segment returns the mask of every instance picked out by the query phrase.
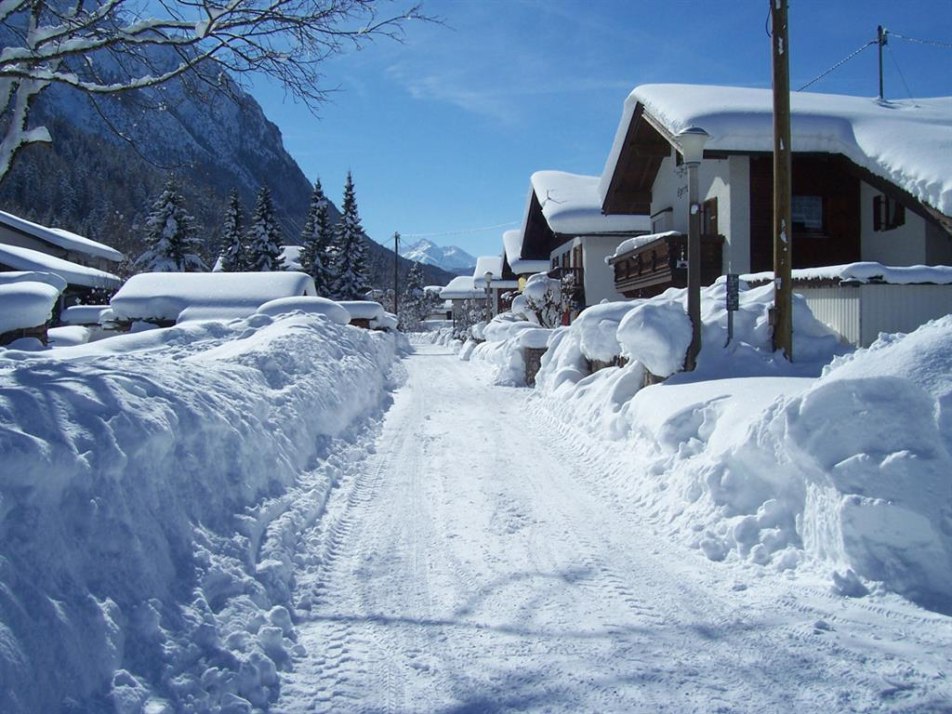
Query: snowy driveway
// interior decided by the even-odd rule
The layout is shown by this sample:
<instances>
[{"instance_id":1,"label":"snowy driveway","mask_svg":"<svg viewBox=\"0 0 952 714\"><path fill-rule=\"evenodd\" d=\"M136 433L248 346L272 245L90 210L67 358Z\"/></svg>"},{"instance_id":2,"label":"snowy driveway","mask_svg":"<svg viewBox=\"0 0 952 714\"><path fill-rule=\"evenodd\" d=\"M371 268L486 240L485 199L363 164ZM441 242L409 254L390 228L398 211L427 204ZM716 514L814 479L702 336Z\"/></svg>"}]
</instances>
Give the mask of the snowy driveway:
<instances>
[{"instance_id":1,"label":"snowy driveway","mask_svg":"<svg viewBox=\"0 0 952 714\"><path fill-rule=\"evenodd\" d=\"M555 421L528 390L493 387L479 365L461 362L445 348L421 345L405 362L408 376L378 432L364 436L364 455L349 461L321 519L301 536L295 604L299 616L298 639L307 652L296 657L272 711L396 712L569 711L948 711L952 706L952 683L944 678L952 635L949 619L920 610L896 597L854 601L830 594L827 581L803 569L791 577L748 564L711 563L700 554L659 536L639 519L639 504L621 499L599 477L625 468L624 459Z\"/></svg>"}]
</instances>

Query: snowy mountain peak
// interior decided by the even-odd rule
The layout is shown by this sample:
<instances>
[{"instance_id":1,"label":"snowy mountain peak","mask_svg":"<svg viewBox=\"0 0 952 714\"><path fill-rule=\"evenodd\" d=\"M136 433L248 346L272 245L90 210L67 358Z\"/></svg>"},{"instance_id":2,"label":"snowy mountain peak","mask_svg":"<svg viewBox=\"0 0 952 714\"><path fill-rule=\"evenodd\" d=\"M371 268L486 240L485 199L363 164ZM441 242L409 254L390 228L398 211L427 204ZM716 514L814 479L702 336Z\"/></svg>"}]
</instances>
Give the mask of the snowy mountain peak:
<instances>
[{"instance_id":1,"label":"snowy mountain peak","mask_svg":"<svg viewBox=\"0 0 952 714\"><path fill-rule=\"evenodd\" d=\"M432 265L453 273L460 274L471 272L476 263L476 258L459 248L454 246L441 247L426 239L422 239L401 251L401 256L409 260L420 262L426 265Z\"/></svg>"}]
</instances>

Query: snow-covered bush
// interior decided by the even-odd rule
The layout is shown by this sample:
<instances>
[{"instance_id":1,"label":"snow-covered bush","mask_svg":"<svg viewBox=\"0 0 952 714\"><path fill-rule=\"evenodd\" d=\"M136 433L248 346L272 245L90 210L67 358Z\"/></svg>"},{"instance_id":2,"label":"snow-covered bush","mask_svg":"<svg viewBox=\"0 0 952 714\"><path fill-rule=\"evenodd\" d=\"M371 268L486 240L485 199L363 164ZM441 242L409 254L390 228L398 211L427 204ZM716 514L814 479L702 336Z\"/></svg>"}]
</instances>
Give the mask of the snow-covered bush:
<instances>
[{"instance_id":1,"label":"snow-covered bush","mask_svg":"<svg viewBox=\"0 0 952 714\"><path fill-rule=\"evenodd\" d=\"M561 320L564 308L562 298L561 281L547 277L545 273L538 273L529 277L524 287L520 304L518 310L542 327L553 328L561 324Z\"/></svg>"}]
</instances>

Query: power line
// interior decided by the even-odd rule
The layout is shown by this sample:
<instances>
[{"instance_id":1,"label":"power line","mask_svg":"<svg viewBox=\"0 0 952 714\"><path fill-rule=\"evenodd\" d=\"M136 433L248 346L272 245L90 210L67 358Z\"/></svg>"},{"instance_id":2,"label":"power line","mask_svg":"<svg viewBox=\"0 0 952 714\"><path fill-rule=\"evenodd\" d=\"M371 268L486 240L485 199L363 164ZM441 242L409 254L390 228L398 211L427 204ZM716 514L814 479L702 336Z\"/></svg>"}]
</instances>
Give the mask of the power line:
<instances>
[{"instance_id":1,"label":"power line","mask_svg":"<svg viewBox=\"0 0 952 714\"><path fill-rule=\"evenodd\" d=\"M800 87L797 91L802 91L819 81L858 55L870 46L878 44L878 39L874 39L869 41L846 57L819 75L809 82Z\"/></svg>"},{"instance_id":2,"label":"power line","mask_svg":"<svg viewBox=\"0 0 952 714\"><path fill-rule=\"evenodd\" d=\"M952 49L952 43L933 40L927 40L908 37L890 30L889 36L899 38L913 43L929 45L940 47L948 49Z\"/></svg>"},{"instance_id":3,"label":"power line","mask_svg":"<svg viewBox=\"0 0 952 714\"><path fill-rule=\"evenodd\" d=\"M511 228L521 224L518 222L510 222L478 228L462 229L440 232L408 234L410 233L401 233L401 238L410 238L415 239L444 237L473 234L504 228Z\"/></svg>"}]
</instances>

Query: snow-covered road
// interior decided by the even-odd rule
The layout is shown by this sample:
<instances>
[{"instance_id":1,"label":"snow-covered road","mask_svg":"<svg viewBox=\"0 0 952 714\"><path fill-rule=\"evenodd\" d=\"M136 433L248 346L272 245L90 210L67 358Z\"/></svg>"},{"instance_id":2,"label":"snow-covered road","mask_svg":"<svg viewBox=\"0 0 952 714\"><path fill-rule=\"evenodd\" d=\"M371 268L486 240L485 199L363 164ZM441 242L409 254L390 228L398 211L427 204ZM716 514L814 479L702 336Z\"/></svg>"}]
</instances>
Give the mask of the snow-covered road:
<instances>
[{"instance_id":1,"label":"snow-covered road","mask_svg":"<svg viewBox=\"0 0 952 714\"><path fill-rule=\"evenodd\" d=\"M494 387L478 365L462 362L446 348L419 344L405 363L408 375L381 425L358 440L321 518L301 536L294 598L301 646L272 711L454 712L501 711L948 711L952 706L952 683L945 678L952 623L893 596L853 600L830 594L828 580L803 568L790 577L749 564L714 563L645 526L638 506L614 492L603 477L625 469L625 457L557 422L528 390Z\"/></svg>"}]
</instances>

